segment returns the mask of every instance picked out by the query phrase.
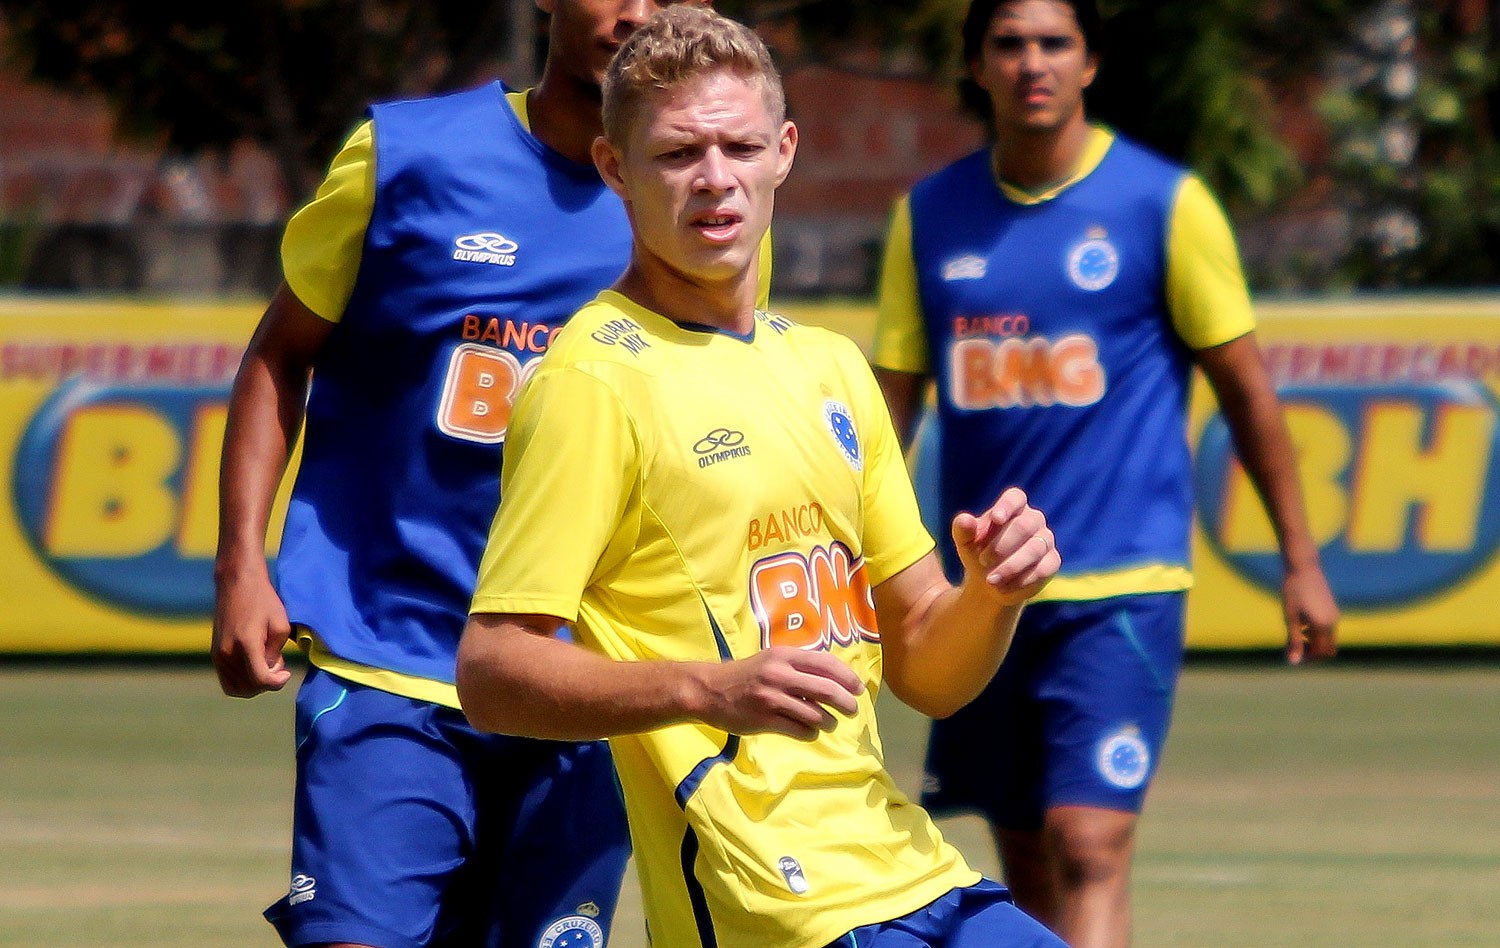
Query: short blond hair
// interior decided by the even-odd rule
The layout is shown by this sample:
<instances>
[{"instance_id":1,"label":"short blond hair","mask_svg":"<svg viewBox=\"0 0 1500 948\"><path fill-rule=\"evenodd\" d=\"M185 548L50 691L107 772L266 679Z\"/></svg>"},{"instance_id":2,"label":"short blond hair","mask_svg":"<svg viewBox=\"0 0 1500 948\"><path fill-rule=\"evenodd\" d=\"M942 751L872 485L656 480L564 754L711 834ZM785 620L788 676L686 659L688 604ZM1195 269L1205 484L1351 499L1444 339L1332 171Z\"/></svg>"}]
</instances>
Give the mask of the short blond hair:
<instances>
[{"instance_id":1,"label":"short blond hair","mask_svg":"<svg viewBox=\"0 0 1500 948\"><path fill-rule=\"evenodd\" d=\"M688 80L719 71L728 71L742 78L761 82L764 98L778 126L785 119L785 99L781 78L764 44L752 30L704 6L682 3L666 8L641 27L613 57L602 85L603 102L602 116L605 138L620 146L641 103L650 92L670 89Z\"/></svg>"}]
</instances>

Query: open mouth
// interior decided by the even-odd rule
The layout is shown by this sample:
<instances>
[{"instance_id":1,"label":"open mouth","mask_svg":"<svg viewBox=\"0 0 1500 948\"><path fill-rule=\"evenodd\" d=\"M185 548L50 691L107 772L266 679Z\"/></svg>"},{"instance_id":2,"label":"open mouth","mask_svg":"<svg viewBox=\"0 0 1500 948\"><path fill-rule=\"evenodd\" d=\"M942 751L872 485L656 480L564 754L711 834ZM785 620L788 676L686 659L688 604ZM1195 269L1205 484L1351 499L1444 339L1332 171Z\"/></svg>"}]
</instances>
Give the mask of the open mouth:
<instances>
[{"instance_id":1,"label":"open mouth","mask_svg":"<svg viewBox=\"0 0 1500 948\"><path fill-rule=\"evenodd\" d=\"M692 226L705 237L714 242L726 242L731 240L737 235L743 220L741 215L731 212L718 212L698 215L692 220Z\"/></svg>"}]
</instances>

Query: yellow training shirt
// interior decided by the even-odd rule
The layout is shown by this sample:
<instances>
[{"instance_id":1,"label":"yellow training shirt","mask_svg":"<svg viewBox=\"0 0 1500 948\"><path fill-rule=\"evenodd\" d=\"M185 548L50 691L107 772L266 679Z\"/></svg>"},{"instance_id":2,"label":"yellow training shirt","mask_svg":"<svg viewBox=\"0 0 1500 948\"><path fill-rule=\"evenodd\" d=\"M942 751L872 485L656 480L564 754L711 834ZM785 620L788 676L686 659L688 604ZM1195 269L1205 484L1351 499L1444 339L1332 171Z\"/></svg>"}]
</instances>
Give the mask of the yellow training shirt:
<instances>
[{"instance_id":1,"label":"yellow training shirt","mask_svg":"<svg viewBox=\"0 0 1500 948\"><path fill-rule=\"evenodd\" d=\"M698 722L611 740L625 794L650 931L655 945L733 948L821 948L857 926L900 917L977 878L924 812L897 789L885 769L874 709L882 674L882 655L871 590L931 551L883 401L859 349L841 336L759 311L751 338L679 325L608 290L573 317L549 350L514 408L502 477L502 502L480 570L473 612L552 615L574 623L577 641L618 661L743 659L774 643L829 651L850 665L867 685L856 715L810 743L776 735L733 736Z\"/></svg>"}]
</instances>

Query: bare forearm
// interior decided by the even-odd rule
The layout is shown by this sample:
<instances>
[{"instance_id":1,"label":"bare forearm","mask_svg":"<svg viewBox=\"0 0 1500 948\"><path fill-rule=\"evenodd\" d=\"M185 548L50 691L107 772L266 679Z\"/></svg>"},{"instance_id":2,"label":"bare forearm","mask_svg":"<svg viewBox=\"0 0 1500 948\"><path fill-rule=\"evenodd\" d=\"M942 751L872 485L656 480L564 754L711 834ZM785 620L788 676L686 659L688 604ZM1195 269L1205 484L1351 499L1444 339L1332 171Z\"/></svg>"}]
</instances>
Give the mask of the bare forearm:
<instances>
[{"instance_id":1,"label":"bare forearm","mask_svg":"<svg viewBox=\"0 0 1500 948\"><path fill-rule=\"evenodd\" d=\"M231 394L220 477L220 504L219 559L221 568L262 560L267 527L271 509L301 423L307 388L305 379L277 379L272 368L262 359L250 358L241 369Z\"/></svg>"},{"instance_id":2,"label":"bare forearm","mask_svg":"<svg viewBox=\"0 0 1500 948\"><path fill-rule=\"evenodd\" d=\"M1198 358L1216 394L1231 431L1241 463L1261 497L1276 532L1286 569L1282 585L1282 603L1288 638L1287 658L1293 664L1330 657L1336 652L1335 639L1339 610L1320 564L1316 542L1312 538L1300 488L1295 453L1280 404L1253 333L1198 354Z\"/></svg>"},{"instance_id":3,"label":"bare forearm","mask_svg":"<svg viewBox=\"0 0 1500 948\"><path fill-rule=\"evenodd\" d=\"M1318 553L1310 534L1297 471L1295 451L1286 424L1282 408L1257 347L1249 338L1237 340L1199 356L1217 396L1243 467L1262 500L1277 535L1284 559L1290 569L1315 565Z\"/></svg>"},{"instance_id":4,"label":"bare forearm","mask_svg":"<svg viewBox=\"0 0 1500 948\"><path fill-rule=\"evenodd\" d=\"M220 522L218 567L222 571L245 567L262 570L266 527L274 499L304 416L312 363L335 326L307 309L285 285L278 289L249 344L231 392L220 477Z\"/></svg>"},{"instance_id":5,"label":"bare forearm","mask_svg":"<svg viewBox=\"0 0 1500 948\"><path fill-rule=\"evenodd\" d=\"M472 617L460 645L456 682L462 707L474 726L484 731L558 740L590 740L647 731L694 718L703 712L703 667L695 663L616 661L588 651L576 644L551 637L544 626L525 627L481 615Z\"/></svg>"},{"instance_id":6,"label":"bare forearm","mask_svg":"<svg viewBox=\"0 0 1500 948\"><path fill-rule=\"evenodd\" d=\"M1296 469L1294 450L1277 402L1272 399L1269 404L1262 403L1246 405L1236 419L1234 412L1228 413L1238 456L1262 500L1278 537L1283 557L1289 568L1316 562L1316 548L1311 539Z\"/></svg>"},{"instance_id":7,"label":"bare forearm","mask_svg":"<svg viewBox=\"0 0 1500 948\"><path fill-rule=\"evenodd\" d=\"M876 367L874 372L885 399L894 429L903 447L909 446L915 434L915 430L921 410L921 399L928 382L927 376Z\"/></svg>"},{"instance_id":8,"label":"bare forearm","mask_svg":"<svg viewBox=\"0 0 1500 948\"><path fill-rule=\"evenodd\" d=\"M989 509L977 515L960 513L951 524L954 543L964 567L964 581L956 588L948 583L933 552L874 588L874 597L881 626L885 676L894 693L912 707L932 717L946 717L977 697L994 675L1011 644L1023 603L1035 596L1059 569L1062 562L1044 515L1028 504L1023 490L1008 487Z\"/></svg>"},{"instance_id":9,"label":"bare forearm","mask_svg":"<svg viewBox=\"0 0 1500 948\"><path fill-rule=\"evenodd\" d=\"M959 587L950 587L933 596L925 608L914 609L907 617L907 628L897 643L886 643L886 680L893 692L907 705L933 718L947 717L979 695L997 671L1010 646L1022 605L1001 605L992 593L971 582Z\"/></svg>"},{"instance_id":10,"label":"bare forearm","mask_svg":"<svg viewBox=\"0 0 1500 948\"><path fill-rule=\"evenodd\" d=\"M831 654L776 646L742 659L721 662L615 661L554 637L562 621L548 616L476 614L471 617L459 647L457 682L460 699L472 723L481 730L550 739L587 740L643 732L686 721L700 721L721 731L738 734L773 732L808 741L837 726L840 716L854 715L865 686L853 670Z\"/></svg>"}]
</instances>

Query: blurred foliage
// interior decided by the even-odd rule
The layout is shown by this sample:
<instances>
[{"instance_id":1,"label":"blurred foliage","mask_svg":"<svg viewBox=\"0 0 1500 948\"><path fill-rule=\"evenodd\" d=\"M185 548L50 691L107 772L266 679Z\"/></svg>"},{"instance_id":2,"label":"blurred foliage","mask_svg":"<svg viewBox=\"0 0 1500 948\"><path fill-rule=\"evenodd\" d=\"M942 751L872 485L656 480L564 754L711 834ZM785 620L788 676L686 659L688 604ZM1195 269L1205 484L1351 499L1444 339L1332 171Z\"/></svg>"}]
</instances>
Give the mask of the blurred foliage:
<instances>
[{"instance_id":1,"label":"blurred foliage","mask_svg":"<svg viewBox=\"0 0 1500 948\"><path fill-rule=\"evenodd\" d=\"M1097 118L1193 166L1232 208L1258 209L1270 206L1302 181L1296 159L1274 129L1273 88L1296 88L1316 73L1351 13L1373 0L1099 0L1104 26L1101 72L1089 94L1090 112ZM855 37L886 47L896 65L917 61L921 70L959 80L964 72L958 34L969 0L847 3L842 0L786 0L782 3L718 0L716 6L754 22L793 20L807 44L800 59L835 63L848 55ZM894 55L902 51L915 52L914 58Z\"/></svg>"},{"instance_id":2,"label":"blurred foliage","mask_svg":"<svg viewBox=\"0 0 1500 948\"><path fill-rule=\"evenodd\" d=\"M1500 284L1500 75L1497 63L1500 3L1385 1L1368 10L1335 62L1334 78L1319 105L1333 144L1332 169L1352 213L1350 244L1336 276L1350 285L1388 287L1420 285L1468 286Z\"/></svg>"},{"instance_id":3,"label":"blurred foliage","mask_svg":"<svg viewBox=\"0 0 1500 948\"><path fill-rule=\"evenodd\" d=\"M1101 71L1088 96L1091 115L1194 167L1238 220L1282 221L1266 230L1274 244L1283 232L1293 237L1246 262L1256 283L1285 289L1500 285L1500 0L1098 0L1105 24ZM928 68L959 78L958 31L968 0L918 0L912 3L843 3L832 0L789 0L780 4L745 2L738 7L797 18L810 45L803 59L835 61L853 37L871 38L889 48L915 49ZM1322 126L1304 120L1311 106Z\"/></svg>"},{"instance_id":4,"label":"blurred foliage","mask_svg":"<svg viewBox=\"0 0 1500 948\"><path fill-rule=\"evenodd\" d=\"M1312 189L1344 216L1331 243L1325 233L1272 257L1280 272L1262 281L1289 287L1500 283L1500 86L1497 75L1500 0L1099 0L1105 18L1103 67L1089 98L1093 115L1195 167L1238 219L1274 217ZM114 105L124 131L146 135L181 153L213 151L245 136L271 149L294 198L309 194L339 141L367 103L383 98L461 87L498 73L516 23L541 30L517 5L532 0L487 0L464 4L398 0L277 0L221 7L173 0L3 0L3 19L20 62L32 77L64 87L100 92ZM968 0L717 0L717 8L762 29L789 67L817 63L859 70L959 78L958 29ZM1316 101L1322 127L1289 144L1285 119ZM1413 24L1409 40L1387 37L1392 17Z\"/></svg>"},{"instance_id":5,"label":"blurred foliage","mask_svg":"<svg viewBox=\"0 0 1500 948\"><path fill-rule=\"evenodd\" d=\"M4 22L19 60L32 77L64 88L101 93L113 105L122 132L161 141L168 150L188 154L220 149L246 136L273 151L292 196L307 195L317 183L318 174L365 105L375 99L466 85L491 66L496 50L502 49L511 5L507 0L473 3L429 3L422 0L286 0L221 6L181 0L140 3L127 0L4 0Z\"/></svg>"}]
</instances>

